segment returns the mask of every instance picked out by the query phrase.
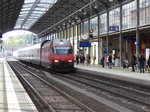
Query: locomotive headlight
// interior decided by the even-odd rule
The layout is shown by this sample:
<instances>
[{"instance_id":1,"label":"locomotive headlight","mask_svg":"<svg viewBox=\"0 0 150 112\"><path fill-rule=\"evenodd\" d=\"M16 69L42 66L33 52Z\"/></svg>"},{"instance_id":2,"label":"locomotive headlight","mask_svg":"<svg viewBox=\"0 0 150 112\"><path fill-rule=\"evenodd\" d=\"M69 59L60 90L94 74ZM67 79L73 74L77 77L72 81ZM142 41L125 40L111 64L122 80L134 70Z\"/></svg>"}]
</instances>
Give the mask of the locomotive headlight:
<instances>
[{"instance_id":1,"label":"locomotive headlight","mask_svg":"<svg viewBox=\"0 0 150 112\"><path fill-rule=\"evenodd\" d=\"M58 60L54 60L54 62L58 63Z\"/></svg>"},{"instance_id":2,"label":"locomotive headlight","mask_svg":"<svg viewBox=\"0 0 150 112\"><path fill-rule=\"evenodd\" d=\"M68 62L72 62L72 60L68 60Z\"/></svg>"}]
</instances>

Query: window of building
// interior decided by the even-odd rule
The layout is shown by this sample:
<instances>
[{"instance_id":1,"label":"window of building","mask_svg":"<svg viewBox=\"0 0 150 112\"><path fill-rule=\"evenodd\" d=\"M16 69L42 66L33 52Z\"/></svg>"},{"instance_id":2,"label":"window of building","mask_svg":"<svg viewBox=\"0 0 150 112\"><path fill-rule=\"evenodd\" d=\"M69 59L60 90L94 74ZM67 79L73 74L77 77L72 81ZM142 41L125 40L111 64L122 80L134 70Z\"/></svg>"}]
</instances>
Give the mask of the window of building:
<instances>
[{"instance_id":1,"label":"window of building","mask_svg":"<svg viewBox=\"0 0 150 112\"><path fill-rule=\"evenodd\" d=\"M107 13L102 14L100 15L99 26L100 30L99 28L100 31L100 34L104 34L107 33Z\"/></svg>"},{"instance_id":2,"label":"window of building","mask_svg":"<svg viewBox=\"0 0 150 112\"><path fill-rule=\"evenodd\" d=\"M89 32L88 25L88 21L85 21L83 27L84 28L83 33L84 35L88 36L88 30Z\"/></svg>"},{"instance_id":3,"label":"window of building","mask_svg":"<svg viewBox=\"0 0 150 112\"><path fill-rule=\"evenodd\" d=\"M131 2L122 6L122 29L124 29L131 28L136 26L136 20L137 22L136 17L137 19L136 14L137 13L136 6L136 2L134 1Z\"/></svg>"},{"instance_id":4,"label":"window of building","mask_svg":"<svg viewBox=\"0 0 150 112\"><path fill-rule=\"evenodd\" d=\"M70 39L74 38L73 37L73 27L71 27L70 30Z\"/></svg>"},{"instance_id":5,"label":"window of building","mask_svg":"<svg viewBox=\"0 0 150 112\"><path fill-rule=\"evenodd\" d=\"M77 38L80 38L81 34L81 24L77 25Z\"/></svg>"},{"instance_id":6,"label":"window of building","mask_svg":"<svg viewBox=\"0 0 150 112\"><path fill-rule=\"evenodd\" d=\"M64 39L66 39L66 30L64 30Z\"/></svg>"},{"instance_id":7,"label":"window of building","mask_svg":"<svg viewBox=\"0 0 150 112\"><path fill-rule=\"evenodd\" d=\"M112 30L108 30L110 31L108 32L119 31L120 27L120 9L118 8L116 8L114 9L109 12L109 29L112 28Z\"/></svg>"},{"instance_id":8,"label":"window of building","mask_svg":"<svg viewBox=\"0 0 150 112\"><path fill-rule=\"evenodd\" d=\"M70 37L70 29L68 27L67 32L67 39L71 38Z\"/></svg>"},{"instance_id":9,"label":"window of building","mask_svg":"<svg viewBox=\"0 0 150 112\"><path fill-rule=\"evenodd\" d=\"M60 38L64 38L63 35L63 31L61 31L60 34Z\"/></svg>"},{"instance_id":10,"label":"window of building","mask_svg":"<svg viewBox=\"0 0 150 112\"><path fill-rule=\"evenodd\" d=\"M60 33L56 32L56 37L59 38L59 34Z\"/></svg>"},{"instance_id":11,"label":"window of building","mask_svg":"<svg viewBox=\"0 0 150 112\"><path fill-rule=\"evenodd\" d=\"M141 25L149 24L150 22L150 0L140 0L140 4L139 2L140 6L140 20L139 18L140 22L140 26Z\"/></svg>"},{"instance_id":12,"label":"window of building","mask_svg":"<svg viewBox=\"0 0 150 112\"><path fill-rule=\"evenodd\" d=\"M61 38L61 35L60 37L61 33L59 30L58 34L58 38Z\"/></svg>"},{"instance_id":13,"label":"window of building","mask_svg":"<svg viewBox=\"0 0 150 112\"><path fill-rule=\"evenodd\" d=\"M57 33L55 33L53 34L54 38L54 39L58 38L58 37Z\"/></svg>"},{"instance_id":14,"label":"window of building","mask_svg":"<svg viewBox=\"0 0 150 112\"><path fill-rule=\"evenodd\" d=\"M81 38L83 39L87 39L88 37L88 31L89 33L88 24L88 19L86 22L85 20L82 24L82 34Z\"/></svg>"},{"instance_id":15,"label":"window of building","mask_svg":"<svg viewBox=\"0 0 150 112\"><path fill-rule=\"evenodd\" d=\"M78 25L74 26L74 38L77 38L77 26Z\"/></svg>"},{"instance_id":16,"label":"window of building","mask_svg":"<svg viewBox=\"0 0 150 112\"><path fill-rule=\"evenodd\" d=\"M93 36L97 36L98 32L98 17L93 17L95 18L90 19L90 29L93 29L94 33L93 31Z\"/></svg>"}]
</instances>

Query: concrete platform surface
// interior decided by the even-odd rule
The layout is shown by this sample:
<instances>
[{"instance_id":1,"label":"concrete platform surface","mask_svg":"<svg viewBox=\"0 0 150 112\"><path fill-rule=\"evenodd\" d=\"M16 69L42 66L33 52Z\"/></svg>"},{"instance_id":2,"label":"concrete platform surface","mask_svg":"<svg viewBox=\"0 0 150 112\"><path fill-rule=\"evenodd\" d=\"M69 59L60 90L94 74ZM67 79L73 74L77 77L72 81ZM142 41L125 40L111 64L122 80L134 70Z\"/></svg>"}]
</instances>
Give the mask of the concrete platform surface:
<instances>
[{"instance_id":1,"label":"concrete platform surface","mask_svg":"<svg viewBox=\"0 0 150 112\"><path fill-rule=\"evenodd\" d=\"M14 73L11 68L6 61L6 59L4 58L0 58L0 112L38 112L38 111L30 98L26 92L23 86L22 86L20 82Z\"/></svg>"}]
</instances>

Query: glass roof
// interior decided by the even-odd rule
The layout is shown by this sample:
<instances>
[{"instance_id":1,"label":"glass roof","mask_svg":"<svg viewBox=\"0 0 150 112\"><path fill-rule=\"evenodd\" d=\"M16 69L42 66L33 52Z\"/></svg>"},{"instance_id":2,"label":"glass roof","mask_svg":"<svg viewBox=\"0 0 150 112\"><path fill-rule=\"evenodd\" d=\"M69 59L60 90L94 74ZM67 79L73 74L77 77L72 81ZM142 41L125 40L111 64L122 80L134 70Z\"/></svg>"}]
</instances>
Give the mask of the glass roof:
<instances>
[{"instance_id":1,"label":"glass roof","mask_svg":"<svg viewBox=\"0 0 150 112\"><path fill-rule=\"evenodd\" d=\"M53 4L57 2L57 0L25 0L24 4L22 8L19 16L15 26L14 29L21 29L19 28L26 29L30 29L31 26L43 15L44 15L49 8L52 7Z\"/></svg>"}]
</instances>

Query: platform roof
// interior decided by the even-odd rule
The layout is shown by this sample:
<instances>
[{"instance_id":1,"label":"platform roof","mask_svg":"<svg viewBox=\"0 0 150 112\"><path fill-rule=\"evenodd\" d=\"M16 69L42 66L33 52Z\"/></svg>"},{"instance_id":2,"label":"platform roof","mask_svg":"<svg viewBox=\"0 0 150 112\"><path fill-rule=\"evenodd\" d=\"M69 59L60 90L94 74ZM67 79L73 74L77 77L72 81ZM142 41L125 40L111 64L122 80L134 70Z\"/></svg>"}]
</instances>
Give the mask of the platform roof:
<instances>
[{"instance_id":1,"label":"platform roof","mask_svg":"<svg viewBox=\"0 0 150 112\"><path fill-rule=\"evenodd\" d=\"M4 33L8 31L13 30L13 29L15 25L19 14L21 9L24 2L24 0L0 0L0 33Z\"/></svg>"},{"instance_id":2,"label":"platform roof","mask_svg":"<svg viewBox=\"0 0 150 112\"><path fill-rule=\"evenodd\" d=\"M19 15L17 22L15 26L15 29L19 28L24 29L30 29L31 26L39 20L39 18L43 16L47 11L48 10L54 5L57 0L25 0L24 3L24 4Z\"/></svg>"},{"instance_id":3,"label":"platform roof","mask_svg":"<svg viewBox=\"0 0 150 112\"><path fill-rule=\"evenodd\" d=\"M45 14L45 15L40 18L30 29L31 31L36 33L38 34L42 32L43 33L49 33L51 28L58 29L57 27L63 27L69 24L69 23L73 23L73 20L80 21L94 14L107 9L114 5L115 5L122 1L120 0L113 0L116 2L113 2L113 3L108 0L58 0ZM91 11L91 7L92 5L92 9ZM114 3L116 4L113 4ZM81 9L83 10L80 10ZM76 12L78 13L75 13ZM87 14L84 14L85 13ZM39 29L36 29L37 28ZM48 30L45 30L46 29Z\"/></svg>"},{"instance_id":4,"label":"platform roof","mask_svg":"<svg viewBox=\"0 0 150 112\"><path fill-rule=\"evenodd\" d=\"M65 27L70 23L80 21L96 13L103 11L120 3L126 1L133 1L131 0L112 0L115 2L110 2L110 0L53 0L53 3L49 2L52 0L33 0L33 1L32 3L27 3L32 0L26 0L28 1L24 2L24 0L0 0L0 32L3 33L14 29L26 29L37 34L48 33L49 33L51 28L53 27L55 28L59 26L62 27L66 26ZM44 8L43 15L39 15L42 8ZM23 10L25 14L28 10L27 16L22 16L23 14ZM24 3L26 2L26 6L23 6ZM32 14L35 10L37 13ZM19 17L20 19L19 23L18 21ZM48 3L48 8L46 7L47 5ZM35 21L33 22L31 24L31 21ZM27 9L31 8L30 9L30 10ZM33 4L32 6L30 5ZM47 30L44 29L49 29Z\"/></svg>"}]
</instances>

